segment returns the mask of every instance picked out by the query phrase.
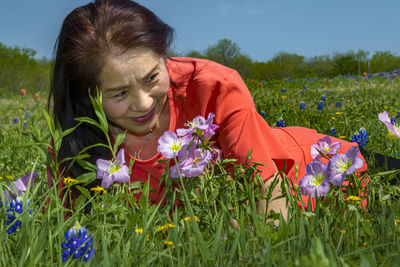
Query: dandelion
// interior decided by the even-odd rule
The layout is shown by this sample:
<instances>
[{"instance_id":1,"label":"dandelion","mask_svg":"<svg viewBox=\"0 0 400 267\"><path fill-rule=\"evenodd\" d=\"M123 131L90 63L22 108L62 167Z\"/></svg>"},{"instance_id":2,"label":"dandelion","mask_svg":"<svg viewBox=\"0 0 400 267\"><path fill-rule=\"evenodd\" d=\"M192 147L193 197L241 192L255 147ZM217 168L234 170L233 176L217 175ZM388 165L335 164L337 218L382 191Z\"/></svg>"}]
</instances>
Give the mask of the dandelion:
<instances>
[{"instance_id":1,"label":"dandelion","mask_svg":"<svg viewBox=\"0 0 400 267\"><path fill-rule=\"evenodd\" d=\"M385 124L389 132L389 139L400 139L400 128L397 124L393 125L390 120L387 112L385 111L383 112L378 114L378 116L379 120Z\"/></svg>"},{"instance_id":2,"label":"dandelion","mask_svg":"<svg viewBox=\"0 0 400 267\"><path fill-rule=\"evenodd\" d=\"M285 127L286 125L286 124L283 118L282 117L278 119L276 125L278 127Z\"/></svg>"},{"instance_id":3,"label":"dandelion","mask_svg":"<svg viewBox=\"0 0 400 267\"><path fill-rule=\"evenodd\" d=\"M332 120L336 120L336 118L334 117L332 117Z\"/></svg>"},{"instance_id":4,"label":"dandelion","mask_svg":"<svg viewBox=\"0 0 400 267\"><path fill-rule=\"evenodd\" d=\"M139 228L135 229L135 232L141 234L143 233L143 228Z\"/></svg>"},{"instance_id":5,"label":"dandelion","mask_svg":"<svg viewBox=\"0 0 400 267\"><path fill-rule=\"evenodd\" d=\"M354 202L358 204L360 204L361 200L362 199L358 196L351 195L347 197L346 200L350 202Z\"/></svg>"},{"instance_id":6,"label":"dandelion","mask_svg":"<svg viewBox=\"0 0 400 267\"><path fill-rule=\"evenodd\" d=\"M360 128L358 131L358 133L354 133L354 134L351 138L351 142L357 142L357 143L360 147L364 147L367 144L368 140L368 134L365 128Z\"/></svg>"},{"instance_id":7,"label":"dandelion","mask_svg":"<svg viewBox=\"0 0 400 267\"><path fill-rule=\"evenodd\" d=\"M314 159L318 159L322 157L322 155L335 155L340 148L341 147L341 143L340 142L336 142L332 143L332 139L328 136L325 136L317 141L317 144L313 144L311 147L311 157Z\"/></svg>"},{"instance_id":8,"label":"dandelion","mask_svg":"<svg viewBox=\"0 0 400 267\"><path fill-rule=\"evenodd\" d=\"M164 231L168 230L168 224L165 224L161 226L156 229L157 232L161 232L159 231L166 232Z\"/></svg>"},{"instance_id":9,"label":"dandelion","mask_svg":"<svg viewBox=\"0 0 400 267\"><path fill-rule=\"evenodd\" d=\"M77 182L79 181L70 177L68 177L63 179L64 184L69 185L67 184L72 184Z\"/></svg>"},{"instance_id":10,"label":"dandelion","mask_svg":"<svg viewBox=\"0 0 400 267\"><path fill-rule=\"evenodd\" d=\"M189 221L190 222L191 221L191 217L185 217L184 219L185 221ZM199 222L199 220L197 216L194 216L195 221L198 222Z\"/></svg>"},{"instance_id":11,"label":"dandelion","mask_svg":"<svg viewBox=\"0 0 400 267\"><path fill-rule=\"evenodd\" d=\"M90 190L96 192L94 193L99 193L103 192L101 193L106 194L107 192L103 187L97 186L95 187L90 189Z\"/></svg>"},{"instance_id":12,"label":"dandelion","mask_svg":"<svg viewBox=\"0 0 400 267\"><path fill-rule=\"evenodd\" d=\"M74 226L67 231L66 231L64 235L67 242L62 242L61 246L63 250L62 258L63 262L67 261L71 257L78 259L78 258L82 259L86 262L96 253L96 249L93 246L93 242L92 235L87 235L87 231L85 227L82 227L77 221Z\"/></svg>"},{"instance_id":13,"label":"dandelion","mask_svg":"<svg viewBox=\"0 0 400 267\"><path fill-rule=\"evenodd\" d=\"M175 246L174 246L172 241L165 240L164 243L165 245L170 246L173 248L175 248Z\"/></svg>"},{"instance_id":14,"label":"dandelion","mask_svg":"<svg viewBox=\"0 0 400 267\"><path fill-rule=\"evenodd\" d=\"M357 157L359 150L357 146L353 146L344 154L337 154L332 157L329 162L329 168L330 182L337 186L341 186L346 176L355 172L359 168L363 167L363 162L361 158Z\"/></svg>"},{"instance_id":15,"label":"dandelion","mask_svg":"<svg viewBox=\"0 0 400 267\"><path fill-rule=\"evenodd\" d=\"M96 163L97 167L97 179L102 179L101 187L106 188L110 187L114 182L128 182L130 179L129 172L129 168L125 164L125 156L124 149L120 149L117 155L115 160L110 161L101 159L97 159Z\"/></svg>"},{"instance_id":16,"label":"dandelion","mask_svg":"<svg viewBox=\"0 0 400 267\"><path fill-rule=\"evenodd\" d=\"M322 196L328 193L330 187L329 183L328 170L328 164L323 164L319 159L313 161L306 165L305 175L299 182L299 186L300 190L303 195L308 195L315 198L315 191L317 192L317 196Z\"/></svg>"}]
</instances>

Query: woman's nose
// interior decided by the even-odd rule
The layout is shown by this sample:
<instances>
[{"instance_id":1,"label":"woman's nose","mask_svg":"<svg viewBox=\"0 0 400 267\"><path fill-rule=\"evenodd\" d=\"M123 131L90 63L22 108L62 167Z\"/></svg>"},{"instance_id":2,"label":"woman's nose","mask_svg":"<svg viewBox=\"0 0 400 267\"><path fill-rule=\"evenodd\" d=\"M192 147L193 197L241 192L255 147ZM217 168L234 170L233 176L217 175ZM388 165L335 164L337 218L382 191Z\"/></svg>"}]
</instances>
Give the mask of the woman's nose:
<instances>
[{"instance_id":1,"label":"woman's nose","mask_svg":"<svg viewBox=\"0 0 400 267\"><path fill-rule=\"evenodd\" d=\"M139 90L139 91L131 95L131 103L130 107L132 111L137 112L148 112L153 105L154 99L146 92L142 90Z\"/></svg>"}]
</instances>

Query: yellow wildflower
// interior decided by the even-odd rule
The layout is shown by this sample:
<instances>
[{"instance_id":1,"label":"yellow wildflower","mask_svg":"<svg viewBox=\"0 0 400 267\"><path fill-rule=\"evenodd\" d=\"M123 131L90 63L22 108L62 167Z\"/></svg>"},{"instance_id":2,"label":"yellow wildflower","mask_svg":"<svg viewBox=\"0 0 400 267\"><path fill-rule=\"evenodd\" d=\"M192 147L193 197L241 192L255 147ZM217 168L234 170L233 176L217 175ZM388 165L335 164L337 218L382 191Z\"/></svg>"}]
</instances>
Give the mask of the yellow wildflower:
<instances>
[{"instance_id":1,"label":"yellow wildflower","mask_svg":"<svg viewBox=\"0 0 400 267\"><path fill-rule=\"evenodd\" d=\"M345 136L340 136L337 138L341 139L345 139L347 137Z\"/></svg>"},{"instance_id":2,"label":"yellow wildflower","mask_svg":"<svg viewBox=\"0 0 400 267\"><path fill-rule=\"evenodd\" d=\"M282 96L282 100L285 100L286 98L286 96Z\"/></svg>"},{"instance_id":3,"label":"yellow wildflower","mask_svg":"<svg viewBox=\"0 0 400 267\"><path fill-rule=\"evenodd\" d=\"M95 187L90 189L91 191L100 192L98 193L103 192L103 194L106 194L107 192L103 187L97 186Z\"/></svg>"},{"instance_id":4,"label":"yellow wildflower","mask_svg":"<svg viewBox=\"0 0 400 267\"><path fill-rule=\"evenodd\" d=\"M348 104L350 101L351 100L347 100Z\"/></svg>"},{"instance_id":5,"label":"yellow wildflower","mask_svg":"<svg viewBox=\"0 0 400 267\"><path fill-rule=\"evenodd\" d=\"M22 110L20 109L18 109L18 112L22 112Z\"/></svg>"},{"instance_id":6,"label":"yellow wildflower","mask_svg":"<svg viewBox=\"0 0 400 267\"><path fill-rule=\"evenodd\" d=\"M341 114L341 112L337 112L334 114L339 115Z\"/></svg>"},{"instance_id":7,"label":"yellow wildflower","mask_svg":"<svg viewBox=\"0 0 400 267\"><path fill-rule=\"evenodd\" d=\"M364 241L363 246L366 246L367 244L367 242L365 242Z\"/></svg>"},{"instance_id":8,"label":"yellow wildflower","mask_svg":"<svg viewBox=\"0 0 400 267\"><path fill-rule=\"evenodd\" d=\"M400 188L397 188L397 190L400 194Z\"/></svg>"},{"instance_id":9,"label":"yellow wildflower","mask_svg":"<svg viewBox=\"0 0 400 267\"><path fill-rule=\"evenodd\" d=\"M400 219L396 219L396 222L399 223L400 223Z\"/></svg>"},{"instance_id":10,"label":"yellow wildflower","mask_svg":"<svg viewBox=\"0 0 400 267\"><path fill-rule=\"evenodd\" d=\"M332 117L332 120L336 120L336 118L334 117Z\"/></svg>"},{"instance_id":11,"label":"yellow wildflower","mask_svg":"<svg viewBox=\"0 0 400 267\"><path fill-rule=\"evenodd\" d=\"M190 217L188 217L184 218L185 221L189 221L190 223L191 219ZM197 216L194 216L195 221L199 222L199 220Z\"/></svg>"},{"instance_id":12,"label":"yellow wildflower","mask_svg":"<svg viewBox=\"0 0 400 267\"><path fill-rule=\"evenodd\" d=\"M346 234L346 230L342 230L340 229L339 231L344 234Z\"/></svg>"},{"instance_id":13,"label":"yellow wildflower","mask_svg":"<svg viewBox=\"0 0 400 267\"><path fill-rule=\"evenodd\" d=\"M170 224L166 224L157 228L156 231L163 231L163 232L167 230L168 228L172 228L176 227L176 225L169 223Z\"/></svg>"},{"instance_id":14,"label":"yellow wildflower","mask_svg":"<svg viewBox=\"0 0 400 267\"><path fill-rule=\"evenodd\" d=\"M168 225L167 224L162 226L161 226L156 229L156 231L163 231L163 232L167 230L168 229Z\"/></svg>"},{"instance_id":15,"label":"yellow wildflower","mask_svg":"<svg viewBox=\"0 0 400 267\"><path fill-rule=\"evenodd\" d=\"M70 184L78 182L79 181L70 177L68 177L63 179L65 185L66 183L66 185Z\"/></svg>"},{"instance_id":16,"label":"yellow wildflower","mask_svg":"<svg viewBox=\"0 0 400 267\"><path fill-rule=\"evenodd\" d=\"M364 119L367 117L365 115L361 115L361 118Z\"/></svg>"},{"instance_id":17,"label":"yellow wildflower","mask_svg":"<svg viewBox=\"0 0 400 267\"><path fill-rule=\"evenodd\" d=\"M168 246L172 246L172 248L175 248L175 246L174 246L172 241L165 240L164 243L164 244Z\"/></svg>"},{"instance_id":18,"label":"yellow wildflower","mask_svg":"<svg viewBox=\"0 0 400 267\"><path fill-rule=\"evenodd\" d=\"M135 229L135 232L141 234L143 233L143 228L139 228Z\"/></svg>"},{"instance_id":19,"label":"yellow wildflower","mask_svg":"<svg viewBox=\"0 0 400 267\"><path fill-rule=\"evenodd\" d=\"M351 195L352 196L348 196L347 199L350 203L351 202L353 201L357 203L358 204L360 204L361 199L360 197Z\"/></svg>"},{"instance_id":20,"label":"yellow wildflower","mask_svg":"<svg viewBox=\"0 0 400 267\"><path fill-rule=\"evenodd\" d=\"M12 176L6 175L5 177L10 180L14 180L14 177Z\"/></svg>"},{"instance_id":21,"label":"yellow wildflower","mask_svg":"<svg viewBox=\"0 0 400 267\"><path fill-rule=\"evenodd\" d=\"M4 178L0 176L0 180L2 180Z\"/></svg>"},{"instance_id":22,"label":"yellow wildflower","mask_svg":"<svg viewBox=\"0 0 400 267\"><path fill-rule=\"evenodd\" d=\"M355 196L351 195L347 197L347 200L352 201L359 201L362 199L358 196Z\"/></svg>"}]
</instances>

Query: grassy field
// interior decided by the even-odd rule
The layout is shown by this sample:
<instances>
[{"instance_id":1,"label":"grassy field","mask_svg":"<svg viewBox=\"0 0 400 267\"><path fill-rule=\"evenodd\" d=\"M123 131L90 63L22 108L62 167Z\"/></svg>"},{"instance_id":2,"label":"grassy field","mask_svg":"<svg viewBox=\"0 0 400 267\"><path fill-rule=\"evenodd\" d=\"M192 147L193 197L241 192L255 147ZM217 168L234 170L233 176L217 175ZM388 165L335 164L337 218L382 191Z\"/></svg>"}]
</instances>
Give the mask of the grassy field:
<instances>
[{"instance_id":1,"label":"grassy field","mask_svg":"<svg viewBox=\"0 0 400 267\"><path fill-rule=\"evenodd\" d=\"M231 161L226 160L208 170L197 178L175 181L182 184L179 194L169 190L166 195L167 205L163 206L150 205L147 200L148 185L131 184L115 185L105 194L80 188L84 193L74 208L65 208L55 186L48 188L46 171L47 151L50 135L43 113L45 95L37 97L28 89L27 96L20 96L18 92L0 101L0 198L5 202L4 192L11 182L35 170L38 174L32 189L27 189L22 199L22 213L13 212L16 218L9 226L9 203L1 209L0 228L0 266L60 265L119 266L150 265L195 266L239 265L244 266L394 266L400 259L400 185L395 183L396 172L375 167L373 162L368 162L370 182L365 189L368 193L361 196L357 177L348 177L355 182L346 188L347 193L367 200L367 209L362 208L357 201L345 201L342 187L335 187L324 199L317 197L315 210L301 210L298 206L298 194L288 194L291 185L283 182L282 189L286 195L289 207L288 221L284 221L279 214L259 215L256 211L255 199L260 196L257 185L248 181L256 171L256 165L250 162L243 166L235 165L235 181L225 170ZM378 113L385 111L400 120L400 80L395 73L369 77L338 77L331 79L305 79L270 81L246 81L255 101L257 109L270 126L275 126L278 119L282 118L288 126L302 126L315 129L324 134L332 135L331 128L344 140L350 141L352 135L362 127L368 131L368 143L364 149L399 158L400 140L389 140L386 126L378 120ZM88 262L72 257L63 263L63 245L66 241L65 232L78 223L86 228L96 252ZM21 224L14 233L8 234L7 229L19 220ZM132 189L144 194L138 202L132 195ZM169 204L179 198L185 205L178 208ZM270 219L266 224L266 217L281 220L277 228ZM238 230L230 225L231 218L238 221ZM320 100L325 104L322 110L316 109ZM303 111L298 107L302 101L306 104ZM88 202L92 207L90 211L84 212ZM71 212L71 217L65 218L66 212Z\"/></svg>"}]
</instances>

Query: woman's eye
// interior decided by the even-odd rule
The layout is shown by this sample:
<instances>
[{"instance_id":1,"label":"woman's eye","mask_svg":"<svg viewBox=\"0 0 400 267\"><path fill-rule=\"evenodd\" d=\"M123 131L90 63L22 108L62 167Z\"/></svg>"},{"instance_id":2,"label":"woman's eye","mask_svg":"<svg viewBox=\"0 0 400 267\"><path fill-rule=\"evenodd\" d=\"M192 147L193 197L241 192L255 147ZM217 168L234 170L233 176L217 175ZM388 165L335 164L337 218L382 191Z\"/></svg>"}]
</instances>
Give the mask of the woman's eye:
<instances>
[{"instance_id":1,"label":"woman's eye","mask_svg":"<svg viewBox=\"0 0 400 267\"><path fill-rule=\"evenodd\" d=\"M158 74L159 73L156 73L150 76L146 79L146 83L150 83L154 81Z\"/></svg>"},{"instance_id":2,"label":"woman's eye","mask_svg":"<svg viewBox=\"0 0 400 267\"><path fill-rule=\"evenodd\" d=\"M122 97L128 92L124 91L122 92L121 92L113 96L117 98Z\"/></svg>"}]
</instances>

